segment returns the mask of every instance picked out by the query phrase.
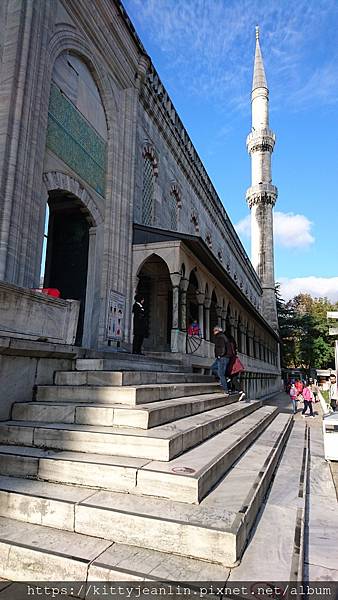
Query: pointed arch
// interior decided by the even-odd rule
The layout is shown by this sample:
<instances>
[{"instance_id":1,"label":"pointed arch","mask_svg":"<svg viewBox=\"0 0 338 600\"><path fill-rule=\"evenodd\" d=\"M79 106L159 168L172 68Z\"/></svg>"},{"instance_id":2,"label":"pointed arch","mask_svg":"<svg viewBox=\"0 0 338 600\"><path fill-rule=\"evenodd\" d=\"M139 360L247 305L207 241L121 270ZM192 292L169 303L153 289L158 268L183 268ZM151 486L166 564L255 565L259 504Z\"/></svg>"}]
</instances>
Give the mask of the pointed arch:
<instances>
[{"instance_id":1,"label":"pointed arch","mask_svg":"<svg viewBox=\"0 0 338 600\"><path fill-rule=\"evenodd\" d=\"M103 217L94 198L84 186L76 179L65 173L56 171L51 171L43 174L43 179L47 192L58 190L68 192L79 199L86 208L90 216L91 226L99 226L103 221Z\"/></svg>"}]
</instances>

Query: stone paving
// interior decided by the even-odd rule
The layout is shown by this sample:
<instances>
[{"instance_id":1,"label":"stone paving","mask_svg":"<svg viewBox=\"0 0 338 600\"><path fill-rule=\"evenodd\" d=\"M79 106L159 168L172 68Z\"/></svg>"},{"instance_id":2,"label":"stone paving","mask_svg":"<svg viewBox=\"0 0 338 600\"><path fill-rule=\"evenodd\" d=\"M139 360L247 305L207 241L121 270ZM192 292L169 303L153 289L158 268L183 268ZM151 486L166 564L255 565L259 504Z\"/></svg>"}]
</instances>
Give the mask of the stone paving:
<instances>
[{"instance_id":1,"label":"stone paving","mask_svg":"<svg viewBox=\"0 0 338 600\"><path fill-rule=\"evenodd\" d=\"M295 418L295 424L304 421L310 428L311 449L310 456L310 474L308 492L308 520L305 535L305 554L304 558L305 564L304 574L306 579L314 581L338 581L337 549L338 545L338 520L337 501L338 479L338 462L329 462L324 459L324 453L322 427L322 410L319 402L315 406L315 418L302 418L300 407ZM291 412L291 403L287 394L281 393L268 403L277 405L281 412Z\"/></svg>"},{"instance_id":2,"label":"stone paving","mask_svg":"<svg viewBox=\"0 0 338 600\"><path fill-rule=\"evenodd\" d=\"M333 479L336 491L337 499L338 501L338 462L334 461L331 461L330 466Z\"/></svg>"}]
</instances>

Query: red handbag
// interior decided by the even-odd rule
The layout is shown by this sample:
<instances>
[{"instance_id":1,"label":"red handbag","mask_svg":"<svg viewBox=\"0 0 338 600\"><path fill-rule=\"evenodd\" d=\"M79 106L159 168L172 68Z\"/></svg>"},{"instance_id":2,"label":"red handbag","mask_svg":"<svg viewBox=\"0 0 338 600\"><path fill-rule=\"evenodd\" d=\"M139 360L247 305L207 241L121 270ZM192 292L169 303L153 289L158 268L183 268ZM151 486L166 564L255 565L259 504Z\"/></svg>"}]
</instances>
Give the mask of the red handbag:
<instances>
[{"instance_id":1,"label":"red handbag","mask_svg":"<svg viewBox=\"0 0 338 600\"><path fill-rule=\"evenodd\" d=\"M230 366L230 376L235 375L241 372L245 371L245 369L242 363L238 357L237 355Z\"/></svg>"}]
</instances>

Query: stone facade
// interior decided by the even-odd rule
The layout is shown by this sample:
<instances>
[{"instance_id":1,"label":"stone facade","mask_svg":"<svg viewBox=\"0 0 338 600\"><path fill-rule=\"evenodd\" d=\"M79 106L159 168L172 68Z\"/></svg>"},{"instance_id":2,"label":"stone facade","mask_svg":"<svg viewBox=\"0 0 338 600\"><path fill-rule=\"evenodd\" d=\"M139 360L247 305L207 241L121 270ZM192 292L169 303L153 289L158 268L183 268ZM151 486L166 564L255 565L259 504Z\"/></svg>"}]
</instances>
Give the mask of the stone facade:
<instances>
[{"instance_id":1,"label":"stone facade","mask_svg":"<svg viewBox=\"0 0 338 600\"><path fill-rule=\"evenodd\" d=\"M160 296L166 308L151 325L163 333L148 340L148 350L186 353L185 340L190 311L196 309L202 330L201 357L212 356L211 328L216 322L231 329L244 356L260 361L262 371L278 376L278 338L273 330L274 318L267 319L264 307L266 283L256 273L173 105L122 6L119 1L61 0L4 0L1 4L0 61L0 279L27 288L38 288L42 264L45 285L60 288L62 297L81 301L79 339L84 347L104 349L117 343L126 349L130 348L132 333L131 306L138 284L158 286L148 292L153 305ZM113 300L118 297L123 315L120 339L110 337ZM150 242L146 240L154 229L175 237L176 250L167 254L168 241ZM135 227L143 228L143 240L135 241ZM162 274L161 284L155 282L157 270Z\"/></svg>"}]
</instances>

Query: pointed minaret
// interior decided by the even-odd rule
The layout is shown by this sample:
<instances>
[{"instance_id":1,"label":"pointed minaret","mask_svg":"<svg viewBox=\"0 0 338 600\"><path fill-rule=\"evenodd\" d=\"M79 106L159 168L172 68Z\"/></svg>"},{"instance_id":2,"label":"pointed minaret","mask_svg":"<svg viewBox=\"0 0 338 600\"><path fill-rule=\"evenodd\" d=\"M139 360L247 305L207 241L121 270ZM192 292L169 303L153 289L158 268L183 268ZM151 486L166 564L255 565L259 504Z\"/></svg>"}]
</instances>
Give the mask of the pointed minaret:
<instances>
[{"instance_id":1,"label":"pointed minaret","mask_svg":"<svg viewBox=\"0 0 338 600\"><path fill-rule=\"evenodd\" d=\"M251 212L251 258L253 266L260 278L263 290L262 305L262 311L263 315L272 327L277 330L278 326L275 292L273 234L273 215L272 211L278 195L277 189L271 182L271 157L275 142L275 135L269 128L269 94L259 40L259 28L256 26L256 44L254 68L252 91L252 131L247 138L247 149L251 157L252 167L252 183L246 194L246 198Z\"/></svg>"}]
</instances>

